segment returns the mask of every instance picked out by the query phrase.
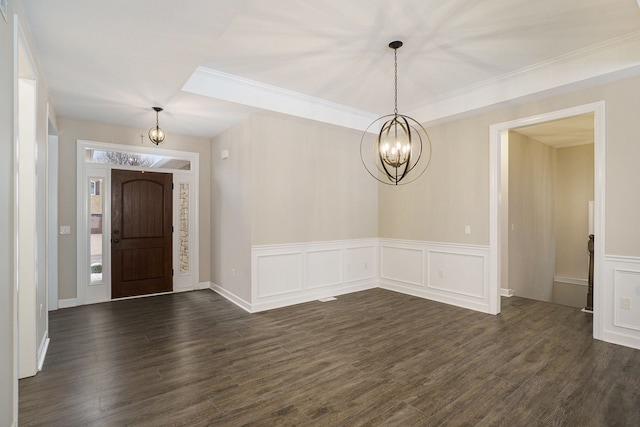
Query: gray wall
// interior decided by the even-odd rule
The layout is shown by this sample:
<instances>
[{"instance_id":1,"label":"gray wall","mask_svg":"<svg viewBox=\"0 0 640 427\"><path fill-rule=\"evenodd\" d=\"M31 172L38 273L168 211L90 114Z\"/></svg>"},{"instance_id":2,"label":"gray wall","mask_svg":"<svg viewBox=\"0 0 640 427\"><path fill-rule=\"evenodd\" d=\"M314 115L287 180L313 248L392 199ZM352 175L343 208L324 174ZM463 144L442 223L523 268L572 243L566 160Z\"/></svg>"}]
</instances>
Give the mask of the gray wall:
<instances>
[{"instance_id":1,"label":"gray wall","mask_svg":"<svg viewBox=\"0 0 640 427\"><path fill-rule=\"evenodd\" d=\"M253 190L251 186L251 128L252 118L224 132L213 139L211 151L212 158L211 190L211 281L246 301L250 301L251 295L251 202ZM221 154L224 149L230 153L228 159L222 159ZM207 262L204 258L202 262Z\"/></svg>"},{"instance_id":2,"label":"gray wall","mask_svg":"<svg viewBox=\"0 0 640 427\"><path fill-rule=\"evenodd\" d=\"M556 158L556 149L515 132L509 132L509 211L508 215L509 231L509 259L508 263L509 273L509 288L514 290L516 295L543 301L552 301L556 253L555 214Z\"/></svg>"},{"instance_id":3,"label":"gray wall","mask_svg":"<svg viewBox=\"0 0 640 427\"><path fill-rule=\"evenodd\" d=\"M594 200L594 144L587 144L578 146L557 149L557 166L555 195L556 241L556 266L555 275L568 278L588 279L588 257L587 246L589 230L588 203Z\"/></svg>"},{"instance_id":4,"label":"gray wall","mask_svg":"<svg viewBox=\"0 0 640 427\"><path fill-rule=\"evenodd\" d=\"M3 237L0 241L0 426L10 426L14 421L14 392L14 385L17 380L14 371L14 332L16 326L14 320L14 250L13 195L14 175L14 156L13 143L14 139L13 124L14 112L13 53L13 2L9 2L8 7L9 24L0 18L0 170L0 233Z\"/></svg>"}]
</instances>

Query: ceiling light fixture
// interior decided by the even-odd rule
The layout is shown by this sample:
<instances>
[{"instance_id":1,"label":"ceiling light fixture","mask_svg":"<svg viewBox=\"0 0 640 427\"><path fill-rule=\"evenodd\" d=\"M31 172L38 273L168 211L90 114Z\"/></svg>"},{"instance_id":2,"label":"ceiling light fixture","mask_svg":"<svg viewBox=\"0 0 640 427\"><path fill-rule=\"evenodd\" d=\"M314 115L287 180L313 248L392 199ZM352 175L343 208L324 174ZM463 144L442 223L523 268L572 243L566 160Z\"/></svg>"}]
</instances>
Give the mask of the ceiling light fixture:
<instances>
[{"instance_id":1,"label":"ceiling light fixture","mask_svg":"<svg viewBox=\"0 0 640 427\"><path fill-rule=\"evenodd\" d=\"M156 126L150 129L148 133L149 138L152 143L156 145L159 145L164 142L165 138L165 133L159 126L158 118L159 112L163 111L163 108L159 107L152 107L156 112Z\"/></svg>"},{"instance_id":2,"label":"ceiling light fixture","mask_svg":"<svg viewBox=\"0 0 640 427\"><path fill-rule=\"evenodd\" d=\"M431 160L431 142L425 128L413 118L398 113L398 89L397 50L404 44L400 41L389 42L389 48L394 49L394 74L395 78L394 91L394 113L380 117L370 124L365 131L361 139L360 152L362 162L368 173L381 183L391 185L403 185L414 181L424 174ZM376 138L368 130L374 130L380 128Z\"/></svg>"}]
</instances>

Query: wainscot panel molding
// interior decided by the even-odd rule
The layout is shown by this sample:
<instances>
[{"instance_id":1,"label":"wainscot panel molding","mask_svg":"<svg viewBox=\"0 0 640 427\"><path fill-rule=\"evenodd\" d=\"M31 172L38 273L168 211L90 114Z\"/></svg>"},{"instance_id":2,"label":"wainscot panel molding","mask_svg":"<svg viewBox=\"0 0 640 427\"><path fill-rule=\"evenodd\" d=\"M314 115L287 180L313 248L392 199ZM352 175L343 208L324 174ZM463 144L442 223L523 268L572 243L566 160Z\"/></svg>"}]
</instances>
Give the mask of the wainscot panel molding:
<instances>
[{"instance_id":1,"label":"wainscot panel molding","mask_svg":"<svg viewBox=\"0 0 640 427\"><path fill-rule=\"evenodd\" d=\"M380 287L387 289L483 312L489 313L489 247L485 246L388 239L379 239L380 255Z\"/></svg>"},{"instance_id":2,"label":"wainscot panel molding","mask_svg":"<svg viewBox=\"0 0 640 427\"><path fill-rule=\"evenodd\" d=\"M606 255L604 261L604 283L594 283L594 293L601 292L602 307L595 305L594 310L603 310L604 317L603 340L633 348L640 349L640 258L636 257L616 256Z\"/></svg>"},{"instance_id":3,"label":"wainscot panel molding","mask_svg":"<svg viewBox=\"0 0 640 427\"><path fill-rule=\"evenodd\" d=\"M351 240L274 245L261 245L252 247L252 300L250 306L250 312L257 312L368 289L377 287L378 272L377 257L378 239L356 239Z\"/></svg>"},{"instance_id":4,"label":"wainscot panel molding","mask_svg":"<svg viewBox=\"0 0 640 427\"><path fill-rule=\"evenodd\" d=\"M211 283L210 289L247 311L253 313L379 287L390 290L478 311L489 313L489 246L484 246L373 238L335 241L253 246L251 253L251 301L247 301L234 294L230 289Z\"/></svg>"}]
</instances>

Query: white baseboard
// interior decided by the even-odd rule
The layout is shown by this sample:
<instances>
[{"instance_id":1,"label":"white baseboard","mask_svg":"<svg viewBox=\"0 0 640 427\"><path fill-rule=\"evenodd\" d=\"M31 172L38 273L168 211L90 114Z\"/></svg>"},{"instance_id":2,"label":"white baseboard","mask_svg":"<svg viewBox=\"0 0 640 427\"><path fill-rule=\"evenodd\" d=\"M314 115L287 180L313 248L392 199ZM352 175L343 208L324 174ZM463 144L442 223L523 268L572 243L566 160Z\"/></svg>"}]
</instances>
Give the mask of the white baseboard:
<instances>
[{"instance_id":1,"label":"white baseboard","mask_svg":"<svg viewBox=\"0 0 640 427\"><path fill-rule=\"evenodd\" d=\"M433 292L427 289L421 289L386 281L381 281L379 287L382 289L388 290L422 298L433 301L468 309L485 313L489 313L489 307L482 301L475 302L463 297L458 297L454 294L446 294L438 292Z\"/></svg>"},{"instance_id":2,"label":"white baseboard","mask_svg":"<svg viewBox=\"0 0 640 427\"><path fill-rule=\"evenodd\" d=\"M320 289L316 291L309 291L296 295L288 296L284 296L280 298L268 301L258 302L251 305L250 313L253 313L305 303L318 300L322 298L332 297L377 288L378 284L374 281L345 286L337 287L326 289Z\"/></svg>"},{"instance_id":3,"label":"white baseboard","mask_svg":"<svg viewBox=\"0 0 640 427\"><path fill-rule=\"evenodd\" d=\"M77 306L77 298L73 298L69 299L62 299L58 301L58 308L61 309L75 307Z\"/></svg>"},{"instance_id":4,"label":"white baseboard","mask_svg":"<svg viewBox=\"0 0 640 427\"><path fill-rule=\"evenodd\" d=\"M210 282L208 281L206 282L201 282L196 285L196 288L197 290L212 289L212 285L214 285Z\"/></svg>"},{"instance_id":5,"label":"white baseboard","mask_svg":"<svg viewBox=\"0 0 640 427\"><path fill-rule=\"evenodd\" d=\"M37 367L38 371L41 371L45 360L48 348L50 342L50 338L48 336L48 332L46 332L40 345L38 352L38 360Z\"/></svg>"},{"instance_id":6,"label":"white baseboard","mask_svg":"<svg viewBox=\"0 0 640 427\"><path fill-rule=\"evenodd\" d=\"M588 285L588 279L572 278L558 276L554 276L554 282L583 286L587 287Z\"/></svg>"},{"instance_id":7,"label":"white baseboard","mask_svg":"<svg viewBox=\"0 0 640 427\"><path fill-rule=\"evenodd\" d=\"M515 295L515 291L513 289L501 288L500 291L501 296L504 297L511 297Z\"/></svg>"},{"instance_id":8,"label":"white baseboard","mask_svg":"<svg viewBox=\"0 0 640 427\"><path fill-rule=\"evenodd\" d=\"M246 311L250 313L252 312L250 303L239 297L222 287L213 283L209 282L210 284L209 288L215 292L236 305Z\"/></svg>"}]
</instances>

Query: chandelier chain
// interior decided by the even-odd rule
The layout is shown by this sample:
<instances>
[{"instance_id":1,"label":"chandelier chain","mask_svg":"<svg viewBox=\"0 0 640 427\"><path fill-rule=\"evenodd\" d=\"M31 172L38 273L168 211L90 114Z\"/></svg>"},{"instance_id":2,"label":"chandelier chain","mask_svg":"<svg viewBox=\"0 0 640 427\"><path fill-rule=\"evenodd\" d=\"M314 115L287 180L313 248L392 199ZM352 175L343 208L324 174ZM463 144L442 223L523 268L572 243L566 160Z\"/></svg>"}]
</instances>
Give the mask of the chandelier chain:
<instances>
[{"instance_id":1,"label":"chandelier chain","mask_svg":"<svg viewBox=\"0 0 640 427\"><path fill-rule=\"evenodd\" d=\"M398 77L397 56L397 48L395 48L394 51L394 114L396 115L398 114L398 110L397 106L398 102Z\"/></svg>"}]
</instances>

